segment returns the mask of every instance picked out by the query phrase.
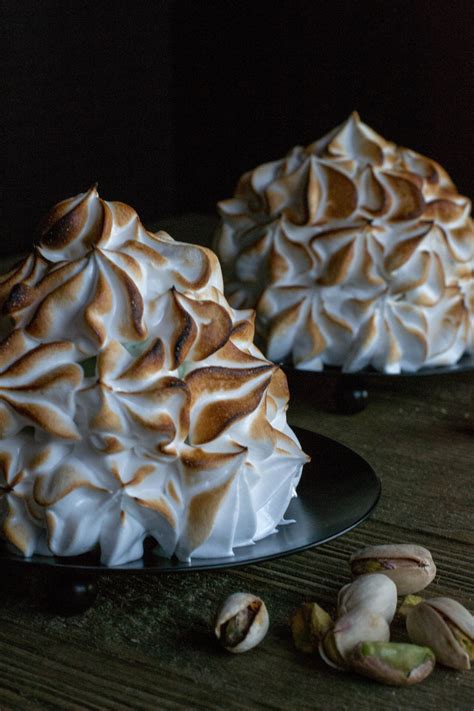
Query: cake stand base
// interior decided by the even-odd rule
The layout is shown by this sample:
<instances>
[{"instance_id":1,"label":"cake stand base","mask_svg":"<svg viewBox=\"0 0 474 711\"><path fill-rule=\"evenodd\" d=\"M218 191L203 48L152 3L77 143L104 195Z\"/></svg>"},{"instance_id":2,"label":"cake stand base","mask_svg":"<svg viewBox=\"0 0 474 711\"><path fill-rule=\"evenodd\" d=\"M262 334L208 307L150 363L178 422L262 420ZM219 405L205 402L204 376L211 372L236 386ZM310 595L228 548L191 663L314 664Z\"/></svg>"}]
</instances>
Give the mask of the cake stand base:
<instances>
[{"instance_id":1,"label":"cake stand base","mask_svg":"<svg viewBox=\"0 0 474 711\"><path fill-rule=\"evenodd\" d=\"M287 377L292 398L307 400L324 410L346 415L352 415L363 411L369 403L369 393L380 387L380 383L395 384L408 383L414 379L439 377L443 376L447 377L474 371L474 354L464 356L455 364L448 366L426 367L412 373L404 372L397 374L384 373L368 368L352 373L342 372L340 368L334 367L326 367L320 371L313 371L297 369L288 364L280 364Z\"/></svg>"},{"instance_id":2,"label":"cake stand base","mask_svg":"<svg viewBox=\"0 0 474 711\"><path fill-rule=\"evenodd\" d=\"M336 410L341 414L345 414L349 415L358 413L364 410L367 406L369 402L369 396L368 391L362 379L355 376L348 376L339 379L336 386L335 399Z\"/></svg>"},{"instance_id":3,"label":"cake stand base","mask_svg":"<svg viewBox=\"0 0 474 711\"><path fill-rule=\"evenodd\" d=\"M47 605L55 613L65 616L80 614L93 605L98 593L96 575L75 570L59 569L52 569L47 584Z\"/></svg>"}]
</instances>

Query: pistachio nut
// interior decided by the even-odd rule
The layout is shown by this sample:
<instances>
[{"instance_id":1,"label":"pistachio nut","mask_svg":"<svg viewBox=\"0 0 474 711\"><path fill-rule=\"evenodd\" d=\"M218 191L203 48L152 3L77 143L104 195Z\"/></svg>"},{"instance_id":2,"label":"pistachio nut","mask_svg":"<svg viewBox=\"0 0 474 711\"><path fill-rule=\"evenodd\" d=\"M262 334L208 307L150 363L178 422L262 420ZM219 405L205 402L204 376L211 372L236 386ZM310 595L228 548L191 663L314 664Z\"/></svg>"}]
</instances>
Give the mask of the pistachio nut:
<instances>
[{"instance_id":1,"label":"pistachio nut","mask_svg":"<svg viewBox=\"0 0 474 711\"><path fill-rule=\"evenodd\" d=\"M269 625L269 618L266 606L260 598L248 593L234 593L225 600L217 612L215 624L215 634L224 648L233 653L239 653L247 651L259 644L267 633Z\"/></svg>"},{"instance_id":2,"label":"pistachio nut","mask_svg":"<svg viewBox=\"0 0 474 711\"><path fill-rule=\"evenodd\" d=\"M353 671L385 684L400 686L408 686L424 680L433 671L436 660L432 650L426 647L409 644L385 642L376 642L363 641L357 645L348 657L348 663Z\"/></svg>"},{"instance_id":3,"label":"pistachio nut","mask_svg":"<svg viewBox=\"0 0 474 711\"><path fill-rule=\"evenodd\" d=\"M353 582L343 587L340 591L338 597L338 616L341 616L354 609L358 608L362 608L374 613L380 614L390 624L394 616L397 604L397 589L395 584L391 579L384 575L380 574L368 574L355 579Z\"/></svg>"},{"instance_id":4,"label":"pistachio nut","mask_svg":"<svg viewBox=\"0 0 474 711\"><path fill-rule=\"evenodd\" d=\"M338 669L346 669L348 665L347 658L355 647L362 641L380 641L387 642L390 637L389 625L383 616L363 608L355 608L338 619L333 628L328 631L321 642L319 648L320 653L325 662Z\"/></svg>"},{"instance_id":5,"label":"pistachio nut","mask_svg":"<svg viewBox=\"0 0 474 711\"><path fill-rule=\"evenodd\" d=\"M356 577L370 573L381 573L392 579L397 587L398 595L404 595L418 592L425 588L434 578L436 574L436 568L430 552L424 547L412 544L392 544L390 545L378 545L365 548L352 555L350 561L352 576Z\"/></svg>"},{"instance_id":6,"label":"pistachio nut","mask_svg":"<svg viewBox=\"0 0 474 711\"><path fill-rule=\"evenodd\" d=\"M321 640L329 629L333 626L334 622L328 613L316 603L312 602L305 602L293 614L291 620L291 629L294 643L296 648L300 651L307 653L312 653L317 651Z\"/></svg>"},{"instance_id":7,"label":"pistachio nut","mask_svg":"<svg viewBox=\"0 0 474 711\"><path fill-rule=\"evenodd\" d=\"M421 603L411 610L406 619L406 625L409 637L415 643L429 646L433 651L438 662L446 666L461 670L470 669L471 663L474 659L474 619L469 611L456 601L448 598L434 598Z\"/></svg>"},{"instance_id":8,"label":"pistachio nut","mask_svg":"<svg viewBox=\"0 0 474 711\"><path fill-rule=\"evenodd\" d=\"M417 605L422 602L423 602L423 598L417 595L410 594L404 597L397 611L397 616L402 619L406 619L409 612Z\"/></svg>"}]
</instances>

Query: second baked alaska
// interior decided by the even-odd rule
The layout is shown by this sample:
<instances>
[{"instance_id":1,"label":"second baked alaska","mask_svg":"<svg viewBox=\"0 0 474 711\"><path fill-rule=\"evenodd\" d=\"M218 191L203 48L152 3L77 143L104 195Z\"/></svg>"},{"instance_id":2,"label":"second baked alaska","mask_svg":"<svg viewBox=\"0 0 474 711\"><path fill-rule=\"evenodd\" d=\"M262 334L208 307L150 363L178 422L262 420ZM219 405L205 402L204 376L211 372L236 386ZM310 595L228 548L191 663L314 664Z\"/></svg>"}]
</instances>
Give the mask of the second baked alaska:
<instances>
[{"instance_id":1,"label":"second baked alaska","mask_svg":"<svg viewBox=\"0 0 474 711\"><path fill-rule=\"evenodd\" d=\"M308 147L295 147L284 159L263 165L242 176L232 199L218 203L222 221L217 246L224 270L228 298L233 306L257 309L257 330L266 356L277 362L289 362L302 369L320 370L326 363L352 372L370 366L390 374L422 368L456 363L464 353L473 351L474 325L474 232L470 201L458 193L446 172L436 162L386 140L373 131L354 113L345 123Z\"/></svg>"},{"instance_id":2,"label":"second baked alaska","mask_svg":"<svg viewBox=\"0 0 474 711\"><path fill-rule=\"evenodd\" d=\"M306 458L286 420L288 389L283 371L263 357L253 343L253 312L232 310L223 295L219 261L209 249L178 242L165 233L152 234L144 228L134 210L122 203L102 201L94 189L57 205L45 219L39 241L31 254L0 280L4 338L0 345L0 534L22 554L76 556L100 547L102 563L115 566L142 557L144 538L151 536L160 544L162 554L187 560L191 557L222 557L275 531L295 491Z\"/></svg>"}]
</instances>

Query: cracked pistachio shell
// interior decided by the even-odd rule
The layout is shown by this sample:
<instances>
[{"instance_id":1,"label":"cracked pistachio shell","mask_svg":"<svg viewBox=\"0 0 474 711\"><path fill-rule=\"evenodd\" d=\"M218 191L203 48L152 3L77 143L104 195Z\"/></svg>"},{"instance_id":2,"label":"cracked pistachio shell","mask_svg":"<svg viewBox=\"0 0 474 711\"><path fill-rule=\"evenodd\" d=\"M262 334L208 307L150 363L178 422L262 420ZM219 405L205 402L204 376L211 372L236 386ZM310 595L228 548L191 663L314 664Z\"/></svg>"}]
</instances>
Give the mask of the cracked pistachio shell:
<instances>
[{"instance_id":1,"label":"cracked pistachio shell","mask_svg":"<svg viewBox=\"0 0 474 711\"><path fill-rule=\"evenodd\" d=\"M334 624L333 620L327 612L316 603L312 602L308 602L302 604L293 614L291 621L291 629L294 643L296 648L300 651L307 653L313 653L317 651L321 640L327 632Z\"/></svg>"},{"instance_id":2,"label":"cracked pistachio shell","mask_svg":"<svg viewBox=\"0 0 474 711\"><path fill-rule=\"evenodd\" d=\"M448 598L434 598L425 601L416 606L409 613L406 620L406 626L410 639L417 644L423 644L429 646L433 651L438 662L446 666L460 670L466 670L471 668L471 663L474 659L474 619L469 611L456 601Z\"/></svg>"},{"instance_id":3,"label":"cracked pistachio shell","mask_svg":"<svg viewBox=\"0 0 474 711\"><path fill-rule=\"evenodd\" d=\"M348 663L353 671L385 684L400 686L408 686L424 680L433 670L436 662L435 656L430 648L409 644L385 642L371 642L365 641L358 644L348 657Z\"/></svg>"},{"instance_id":4,"label":"cracked pistachio shell","mask_svg":"<svg viewBox=\"0 0 474 711\"><path fill-rule=\"evenodd\" d=\"M224 648L233 653L240 653L250 650L261 642L267 633L269 625L269 617L265 604L260 598L248 593L234 593L225 600L217 612L215 624L215 632L216 636Z\"/></svg>"},{"instance_id":5,"label":"cracked pistachio shell","mask_svg":"<svg viewBox=\"0 0 474 711\"><path fill-rule=\"evenodd\" d=\"M339 669L346 669L348 665L347 659L354 648L362 641L389 641L390 635L389 625L383 616L363 608L357 608L348 612L337 620L334 626L325 636L320 644L319 650L322 657L329 665Z\"/></svg>"},{"instance_id":6,"label":"cracked pistachio shell","mask_svg":"<svg viewBox=\"0 0 474 711\"><path fill-rule=\"evenodd\" d=\"M351 556L350 563L353 578L370 573L381 573L393 580L397 587L398 595L404 595L416 593L425 588L434 578L436 574L436 568L430 552L424 547L413 544L392 544L371 546L358 551Z\"/></svg>"},{"instance_id":7,"label":"cracked pistachio shell","mask_svg":"<svg viewBox=\"0 0 474 711\"><path fill-rule=\"evenodd\" d=\"M390 624L395 614L397 603L397 589L395 584L391 579L384 575L380 574L367 574L355 579L353 582L343 587L340 591L338 597L338 616L341 616L354 609L358 608L362 608L374 613L380 614Z\"/></svg>"}]
</instances>

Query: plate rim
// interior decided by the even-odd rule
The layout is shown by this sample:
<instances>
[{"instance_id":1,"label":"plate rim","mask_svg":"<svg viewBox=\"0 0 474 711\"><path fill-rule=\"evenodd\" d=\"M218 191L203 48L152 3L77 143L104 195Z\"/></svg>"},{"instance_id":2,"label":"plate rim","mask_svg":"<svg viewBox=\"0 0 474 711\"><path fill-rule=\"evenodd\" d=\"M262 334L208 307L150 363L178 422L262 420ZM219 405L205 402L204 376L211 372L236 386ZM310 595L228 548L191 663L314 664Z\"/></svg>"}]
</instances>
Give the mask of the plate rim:
<instances>
[{"instance_id":1,"label":"plate rim","mask_svg":"<svg viewBox=\"0 0 474 711\"><path fill-rule=\"evenodd\" d=\"M215 559L218 563L213 563L208 559L194 559L187 564L183 561L176 561L174 567L172 559L160 559L168 561L167 565L157 566L152 563L139 566L143 562L143 558L118 566L107 566L100 564L65 562L60 556L43 556L35 555L29 558L18 555L12 552L0 540L0 568L11 566L27 568L40 568L56 572L98 576L103 575L138 574L142 575L167 574L217 571L254 565L289 556L327 543L346 534L364 522L375 510L381 498L382 488L381 480L372 466L364 457L347 445L332 438L304 428L295 426L291 428L299 439L309 435L314 436L332 446L336 445L340 449L344 449L362 462L377 492L368 510L349 525L338 531L317 541L312 541L299 545L289 547L285 550L261 555L257 557L244 560L237 560L233 557ZM200 560L207 561L201 564Z\"/></svg>"},{"instance_id":2,"label":"plate rim","mask_svg":"<svg viewBox=\"0 0 474 711\"><path fill-rule=\"evenodd\" d=\"M324 366L322 370L309 370L297 368L290 363L280 362L278 364L288 377L298 377L302 374L307 376L326 377L331 377L347 379L368 378L381 378L396 379L450 375L473 372L474 370L474 354L465 353L455 364L440 366L433 366L423 367L413 372L403 371L399 373L387 373L370 368L366 368L352 372L342 371L340 366Z\"/></svg>"}]
</instances>

